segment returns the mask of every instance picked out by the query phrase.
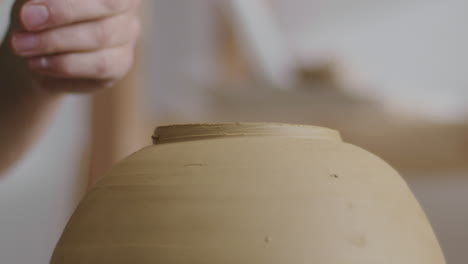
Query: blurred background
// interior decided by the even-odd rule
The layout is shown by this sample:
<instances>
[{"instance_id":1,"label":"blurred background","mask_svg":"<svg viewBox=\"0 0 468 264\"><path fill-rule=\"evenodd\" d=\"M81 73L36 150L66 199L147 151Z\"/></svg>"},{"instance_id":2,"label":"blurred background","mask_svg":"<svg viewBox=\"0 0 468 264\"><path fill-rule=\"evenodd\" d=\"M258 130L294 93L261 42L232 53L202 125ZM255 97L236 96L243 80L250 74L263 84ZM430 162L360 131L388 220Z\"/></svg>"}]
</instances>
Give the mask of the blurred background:
<instances>
[{"instance_id":1,"label":"blurred background","mask_svg":"<svg viewBox=\"0 0 468 264\"><path fill-rule=\"evenodd\" d=\"M119 160L151 142L151 133L156 126L176 123L225 122L237 121L302 123L329 127L340 131L345 141L358 145L378 155L395 167L405 178L423 206L435 229L450 264L465 264L468 257L468 68L467 0L404 0L155 0L146 2L142 16L145 27L139 47L137 63L128 78L116 88L100 92L91 97L74 95L68 97L63 110L57 113L52 124L40 141L27 156L0 181L0 254L7 263L46 263L65 224L85 190Z\"/></svg>"}]
</instances>

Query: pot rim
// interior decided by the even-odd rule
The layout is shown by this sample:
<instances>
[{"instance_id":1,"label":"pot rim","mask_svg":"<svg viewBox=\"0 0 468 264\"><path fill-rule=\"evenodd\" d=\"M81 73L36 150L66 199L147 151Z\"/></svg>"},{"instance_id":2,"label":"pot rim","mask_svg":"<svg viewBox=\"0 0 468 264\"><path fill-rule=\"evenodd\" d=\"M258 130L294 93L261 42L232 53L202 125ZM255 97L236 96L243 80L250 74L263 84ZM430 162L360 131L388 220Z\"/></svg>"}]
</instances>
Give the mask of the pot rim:
<instances>
[{"instance_id":1,"label":"pot rim","mask_svg":"<svg viewBox=\"0 0 468 264\"><path fill-rule=\"evenodd\" d=\"M153 137L154 144L157 144L169 142L186 141L202 139L226 137L250 137L254 136L269 137L293 137L314 139L325 140L342 141L340 133L335 130L318 126L293 124L279 123L250 123L236 122L234 123L195 124L187 124L160 126L156 128Z\"/></svg>"}]
</instances>

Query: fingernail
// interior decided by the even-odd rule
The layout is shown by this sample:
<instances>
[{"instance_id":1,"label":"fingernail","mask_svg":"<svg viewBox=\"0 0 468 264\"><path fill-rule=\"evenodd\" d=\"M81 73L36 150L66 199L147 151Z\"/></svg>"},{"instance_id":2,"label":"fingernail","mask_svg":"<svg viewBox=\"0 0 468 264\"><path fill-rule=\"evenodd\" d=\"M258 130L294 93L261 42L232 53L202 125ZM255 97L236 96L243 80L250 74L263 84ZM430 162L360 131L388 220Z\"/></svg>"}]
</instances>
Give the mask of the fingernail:
<instances>
[{"instance_id":1,"label":"fingernail","mask_svg":"<svg viewBox=\"0 0 468 264\"><path fill-rule=\"evenodd\" d=\"M21 53L25 53L29 51L31 51L35 49L39 46L39 39L36 35L27 33L15 33L17 34L13 35L12 42L13 49L17 52L21 54Z\"/></svg>"},{"instance_id":2,"label":"fingernail","mask_svg":"<svg viewBox=\"0 0 468 264\"><path fill-rule=\"evenodd\" d=\"M49 64L49 62L47 58L45 57L37 57L39 58L34 58L29 61L29 66L33 69L38 69L38 70L47 68Z\"/></svg>"},{"instance_id":3,"label":"fingernail","mask_svg":"<svg viewBox=\"0 0 468 264\"><path fill-rule=\"evenodd\" d=\"M23 8L21 18L22 18L22 22L27 29L32 30L37 29L45 25L47 22L49 18L49 12L48 8L44 5L38 4L26 4Z\"/></svg>"}]
</instances>

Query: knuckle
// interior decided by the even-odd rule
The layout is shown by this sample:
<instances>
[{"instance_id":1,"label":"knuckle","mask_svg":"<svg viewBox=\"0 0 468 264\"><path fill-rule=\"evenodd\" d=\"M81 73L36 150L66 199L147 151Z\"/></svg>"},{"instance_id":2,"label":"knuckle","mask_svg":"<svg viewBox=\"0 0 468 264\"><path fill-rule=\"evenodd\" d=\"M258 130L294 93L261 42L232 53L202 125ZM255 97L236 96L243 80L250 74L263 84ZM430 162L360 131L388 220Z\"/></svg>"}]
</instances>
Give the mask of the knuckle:
<instances>
[{"instance_id":1,"label":"knuckle","mask_svg":"<svg viewBox=\"0 0 468 264\"><path fill-rule=\"evenodd\" d=\"M53 25L60 25L65 23L69 20L70 20L73 14L73 6L71 2L71 0L63 0L59 2L61 3L55 5L52 3L50 9L49 7L50 15L50 19Z\"/></svg>"},{"instance_id":2,"label":"knuckle","mask_svg":"<svg viewBox=\"0 0 468 264\"><path fill-rule=\"evenodd\" d=\"M43 52L47 54L51 54L56 52L60 50L60 46L61 42L59 38L57 38L55 34L41 34L39 37L39 49Z\"/></svg>"},{"instance_id":3,"label":"knuckle","mask_svg":"<svg viewBox=\"0 0 468 264\"><path fill-rule=\"evenodd\" d=\"M95 38L99 45L107 45L111 43L112 42L113 32L112 27L109 23L105 22L100 22L95 25Z\"/></svg>"},{"instance_id":4,"label":"knuckle","mask_svg":"<svg viewBox=\"0 0 468 264\"><path fill-rule=\"evenodd\" d=\"M110 55L106 54L107 55L102 55L100 59L96 62L95 71L99 79L114 79L115 74L114 71L114 66L112 62L112 58Z\"/></svg>"},{"instance_id":5,"label":"knuckle","mask_svg":"<svg viewBox=\"0 0 468 264\"><path fill-rule=\"evenodd\" d=\"M131 0L101 0L103 5L111 12L114 13L122 12L129 8L129 2L131 2Z\"/></svg>"},{"instance_id":6,"label":"knuckle","mask_svg":"<svg viewBox=\"0 0 468 264\"><path fill-rule=\"evenodd\" d=\"M53 63L51 63L53 70L62 75L71 77L75 74L73 60L68 57L64 56L57 56L53 61Z\"/></svg>"},{"instance_id":7,"label":"knuckle","mask_svg":"<svg viewBox=\"0 0 468 264\"><path fill-rule=\"evenodd\" d=\"M43 34L38 34L37 37L37 45L36 50L40 52L41 53L49 53L52 49L53 44L48 36L46 36Z\"/></svg>"},{"instance_id":8,"label":"knuckle","mask_svg":"<svg viewBox=\"0 0 468 264\"><path fill-rule=\"evenodd\" d=\"M142 26L140 20L137 18L136 17L133 21L133 30L135 37L135 39L139 38L139 37L141 34L142 30Z\"/></svg>"},{"instance_id":9,"label":"knuckle","mask_svg":"<svg viewBox=\"0 0 468 264\"><path fill-rule=\"evenodd\" d=\"M130 41L134 41L135 35L139 32L140 28L137 19L125 15L109 18L99 22L95 26L95 39L100 47L109 47L126 44Z\"/></svg>"},{"instance_id":10,"label":"knuckle","mask_svg":"<svg viewBox=\"0 0 468 264\"><path fill-rule=\"evenodd\" d=\"M120 72L120 76L122 77L126 75L130 70L132 67L134 63L134 59L133 54L130 54L125 64L123 64Z\"/></svg>"},{"instance_id":11,"label":"knuckle","mask_svg":"<svg viewBox=\"0 0 468 264\"><path fill-rule=\"evenodd\" d=\"M125 48L118 51L110 52L102 57L97 63L96 68L96 72L99 79L103 79L111 81L116 81L124 77L131 67L133 63L133 53L129 52L127 48ZM119 57L119 63L115 63L115 58Z\"/></svg>"}]
</instances>

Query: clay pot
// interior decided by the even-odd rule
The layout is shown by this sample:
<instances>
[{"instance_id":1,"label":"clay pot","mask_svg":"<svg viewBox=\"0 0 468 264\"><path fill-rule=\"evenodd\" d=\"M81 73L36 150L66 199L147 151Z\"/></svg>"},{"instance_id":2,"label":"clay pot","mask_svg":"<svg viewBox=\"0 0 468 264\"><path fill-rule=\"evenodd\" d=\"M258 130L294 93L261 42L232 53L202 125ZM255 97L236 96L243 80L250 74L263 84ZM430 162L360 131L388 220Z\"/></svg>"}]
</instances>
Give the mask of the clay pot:
<instances>
[{"instance_id":1,"label":"clay pot","mask_svg":"<svg viewBox=\"0 0 468 264\"><path fill-rule=\"evenodd\" d=\"M379 158L355 146L342 142L338 132L320 127L277 124L225 124L221 125L192 125L161 127L155 131L155 144L132 155L120 163L88 193L72 217L54 253L52 264L111 264L121 263L144 264L213 264L230 263L241 264L380 264L387 263L410 264L445 264L443 255L426 216L406 184L396 171Z\"/></svg>"}]
</instances>

